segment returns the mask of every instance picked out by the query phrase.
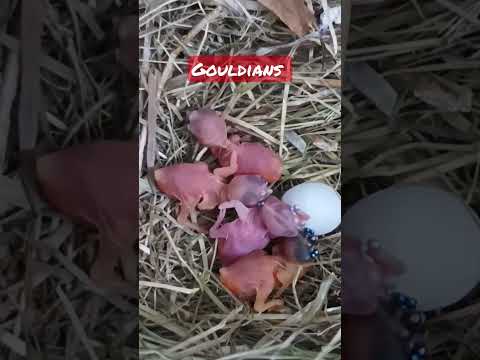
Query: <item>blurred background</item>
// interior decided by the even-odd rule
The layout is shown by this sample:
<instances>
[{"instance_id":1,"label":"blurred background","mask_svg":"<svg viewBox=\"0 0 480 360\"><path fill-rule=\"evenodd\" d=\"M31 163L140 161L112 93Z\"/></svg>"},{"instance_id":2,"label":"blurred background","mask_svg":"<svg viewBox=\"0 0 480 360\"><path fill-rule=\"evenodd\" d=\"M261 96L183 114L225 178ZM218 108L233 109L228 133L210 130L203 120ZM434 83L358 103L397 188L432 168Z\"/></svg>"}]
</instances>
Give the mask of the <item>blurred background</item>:
<instances>
[{"instance_id":1,"label":"blurred background","mask_svg":"<svg viewBox=\"0 0 480 360\"><path fill-rule=\"evenodd\" d=\"M408 279L411 284L430 278L431 288L443 304L429 312L424 332L430 358L472 359L479 356L480 322L479 294L480 270L474 263L480 263L478 214L480 210L479 174L480 166L480 135L479 118L480 82L479 22L480 6L476 1L453 2L449 1L351 1L345 2L343 23L344 53L344 81L342 104L342 183L343 209L349 221L342 226L364 236L379 235L381 227L389 239L376 239L397 253L390 254L411 262L421 260L416 254L430 254L422 258L423 265L402 280ZM476 271L465 290L455 290L453 285ZM419 192L407 190L390 197L401 186L426 186ZM446 294L450 294L459 301L448 303ZM437 273L428 275L426 269L437 269ZM361 217L359 210L372 215ZM456 267L445 266L458 260ZM379 195L370 196L387 188Z\"/></svg>"},{"instance_id":2,"label":"blurred background","mask_svg":"<svg viewBox=\"0 0 480 360\"><path fill-rule=\"evenodd\" d=\"M0 3L0 322L0 359L31 358L42 359L125 359L138 358L137 341L137 299L132 297L106 292L89 279L90 269L96 257L99 229L91 224L80 224L61 209L54 210L38 188L36 161L46 154L97 141L136 139L137 77L128 73L119 58L121 39L119 28L127 15L138 17L138 3L123 1L17 1L5 0ZM86 171L85 164L92 161L73 157L65 161L52 161L54 168L42 169L54 181L53 192L60 191L59 182L66 186L62 199L74 213L78 210L74 195L87 193L92 190L101 193L106 185L96 178L98 167ZM136 48L135 44L132 55L137 59ZM83 181L85 177L91 179L89 184ZM133 159L135 170L137 162L136 155ZM132 32L137 33L137 21ZM137 227L137 216L132 219Z\"/></svg>"}]
</instances>

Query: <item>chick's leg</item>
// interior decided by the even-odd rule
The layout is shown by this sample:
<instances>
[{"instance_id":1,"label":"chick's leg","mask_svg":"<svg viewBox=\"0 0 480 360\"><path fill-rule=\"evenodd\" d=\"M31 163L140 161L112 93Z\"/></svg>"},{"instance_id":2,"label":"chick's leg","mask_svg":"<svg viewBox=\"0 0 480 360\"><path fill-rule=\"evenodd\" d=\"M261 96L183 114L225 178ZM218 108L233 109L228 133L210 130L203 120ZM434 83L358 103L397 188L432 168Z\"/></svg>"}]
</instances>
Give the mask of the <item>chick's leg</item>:
<instances>
[{"instance_id":1,"label":"chick's leg","mask_svg":"<svg viewBox=\"0 0 480 360\"><path fill-rule=\"evenodd\" d=\"M236 173L238 169L238 156L237 151L233 150L230 157L230 161L229 166L218 168L214 170L214 174L218 176L223 178L228 177Z\"/></svg>"},{"instance_id":2,"label":"chick's leg","mask_svg":"<svg viewBox=\"0 0 480 360\"><path fill-rule=\"evenodd\" d=\"M219 209L222 210L227 209L234 208L238 216L241 220L246 220L250 211L243 203L237 200L233 200L222 203L219 207Z\"/></svg>"},{"instance_id":3,"label":"chick's leg","mask_svg":"<svg viewBox=\"0 0 480 360\"><path fill-rule=\"evenodd\" d=\"M190 204L187 202L182 201L180 205L180 208L177 217L177 222L182 225L184 225L188 223L189 222L188 218L190 214L191 210L191 204Z\"/></svg>"},{"instance_id":4,"label":"chick's leg","mask_svg":"<svg viewBox=\"0 0 480 360\"><path fill-rule=\"evenodd\" d=\"M274 296L277 297L281 295L289 286L291 286L298 274L298 279L300 279L305 272L308 267L313 265L299 265L292 263L287 263L278 270L276 274L276 278L280 285Z\"/></svg>"},{"instance_id":5,"label":"chick's leg","mask_svg":"<svg viewBox=\"0 0 480 360\"><path fill-rule=\"evenodd\" d=\"M181 204L179 213L177 217L177 222L181 225L183 225L195 231L202 233L207 233L206 229L204 229L197 224L197 213L195 208L198 202L197 200L195 203L191 202L186 202L182 201ZM189 215L192 221L189 220Z\"/></svg>"},{"instance_id":6,"label":"chick's leg","mask_svg":"<svg viewBox=\"0 0 480 360\"><path fill-rule=\"evenodd\" d=\"M268 301L268 297L273 292L275 281L272 277L271 281L261 283L256 290L256 297L254 305L254 310L260 313L267 311L275 307L279 307L283 306L283 301L279 299L276 299Z\"/></svg>"},{"instance_id":7,"label":"chick's leg","mask_svg":"<svg viewBox=\"0 0 480 360\"><path fill-rule=\"evenodd\" d=\"M202 198L202 199L198 205L198 209L203 210L209 210L213 209L218 205L219 199L218 195L214 193L206 193Z\"/></svg>"}]
</instances>

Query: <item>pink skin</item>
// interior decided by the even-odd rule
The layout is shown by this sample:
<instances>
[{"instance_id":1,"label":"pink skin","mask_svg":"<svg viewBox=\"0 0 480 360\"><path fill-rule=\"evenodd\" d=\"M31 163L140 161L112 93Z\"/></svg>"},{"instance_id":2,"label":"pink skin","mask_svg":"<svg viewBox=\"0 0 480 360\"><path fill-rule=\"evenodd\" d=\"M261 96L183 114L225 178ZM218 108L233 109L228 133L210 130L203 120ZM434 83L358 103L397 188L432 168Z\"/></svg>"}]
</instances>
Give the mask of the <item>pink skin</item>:
<instances>
[{"instance_id":1,"label":"pink skin","mask_svg":"<svg viewBox=\"0 0 480 360\"><path fill-rule=\"evenodd\" d=\"M223 285L241 300L250 301L254 302L254 311L261 312L277 309L283 305L283 301L276 298L287 288L291 285L299 269L299 265L285 261L282 257L267 255L263 250L257 250L240 258L230 265L220 269L220 279ZM304 274L306 268L301 267L299 277ZM269 300L275 288L279 290L274 294L273 299Z\"/></svg>"},{"instance_id":2,"label":"pink skin","mask_svg":"<svg viewBox=\"0 0 480 360\"><path fill-rule=\"evenodd\" d=\"M280 158L271 150L258 143L240 143L237 137L232 137L229 148L225 148L215 147L210 149L219 162L222 167L215 169L215 174L222 177L227 177L234 174L253 175L260 175L270 183L276 182L280 179L282 171L282 164Z\"/></svg>"},{"instance_id":3,"label":"pink skin","mask_svg":"<svg viewBox=\"0 0 480 360\"><path fill-rule=\"evenodd\" d=\"M253 206L264 199L270 192L265 181L258 176L235 176L229 184L223 183L222 179L211 173L205 163L194 163L196 164L183 163L155 170L154 175L157 187L163 193L180 201L181 207L178 218L178 222L200 232L206 232L206 230L198 226L196 219L197 215L196 208L203 210L209 210L213 209L220 203L230 200L234 200L245 201L246 205ZM187 220L190 215L191 221Z\"/></svg>"},{"instance_id":4,"label":"pink skin","mask_svg":"<svg viewBox=\"0 0 480 360\"><path fill-rule=\"evenodd\" d=\"M210 230L210 238L220 239L219 246L219 257L223 264L228 264L240 257L245 255L252 251L262 249L267 246L271 239L279 237L293 237L299 235L299 228L304 221L308 220L308 216L300 212L293 212L289 206L273 196L270 196L262 207L248 208L241 202L237 200L233 200L222 203L219 207L220 213L215 223ZM235 208L239 219L222 225L227 208Z\"/></svg>"},{"instance_id":5,"label":"pink skin","mask_svg":"<svg viewBox=\"0 0 480 360\"><path fill-rule=\"evenodd\" d=\"M292 210L291 207L274 196L269 196L261 209L262 220L269 231L270 238L285 237L293 237L297 236L302 225L309 219L308 215L298 210Z\"/></svg>"},{"instance_id":6,"label":"pink skin","mask_svg":"<svg viewBox=\"0 0 480 360\"><path fill-rule=\"evenodd\" d=\"M188 115L189 121L189 129L196 138L198 142L202 145L210 147L214 146L219 147L227 147L228 145L226 124L223 118L214 111L209 109L204 108L192 112Z\"/></svg>"},{"instance_id":7,"label":"pink skin","mask_svg":"<svg viewBox=\"0 0 480 360\"><path fill-rule=\"evenodd\" d=\"M201 162L193 164L189 163L184 163L157 169L153 172L156 184L159 190L165 194L180 201L180 210L177 219L178 223L189 227L200 232L206 232L206 230L197 225L197 208L200 210L210 210L215 208L221 201L225 185L219 178L210 172L206 163Z\"/></svg>"},{"instance_id":8,"label":"pink skin","mask_svg":"<svg viewBox=\"0 0 480 360\"><path fill-rule=\"evenodd\" d=\"M236 200L240 201L245 205L249 207L255 206L266 198L272 192L268 188L268 184L262 177L255 175L236 175L227 186L226 191L225 198L229 200Z\"/></svg>"},{"instance_id":9,"label":"pink skin","mask_svg":"<svg viewBox=\"0 0 480 360\"><path fill-rule=\"evenodd\" d=\"M39 157L36 162L37 180L41 193L50 206L75 221L96 227L98 231L99 247L96 259L90 271L91 277L99 286L126 289L128 282L136 283L137 270L137 260L133 249L138 237L138 209L136 205L138 194L130 189L138 187L138 151L136 142L103 141L97 143L75 146ZM123 268L126 282L114 271L119 262Z\"/></svg>"},{"instance_id":10,"label":"pink skin","mask_svg":"<svg viewBox=\"0 0 480 360\"><path fill-rule=\"evenodd\" d=\"M386 286L390 277L399 275L404 272L404 268L401 263L372 242L369 242L367 251L364 252L360 241L348 237L344 237L342 251L342 270L343 274L342 295L342 311L347 314L362 315L370 315L376 312L378 308L380 299L386 296Z\"/></svg>"},{"instance_id":11,"label":"pink skin","mask_svg":"<svg viewBox=\"0 0 480 360\"><path fill-rule=\"evenodd\" d=\"M215 223L211 228L209 234L211 238L220 239L219 246L219 257L223 264L228 265L233 261L255 250L263 249L267 246L271 239L279 237L294 237L299 235L299 229L304 222L309 219L307 215L299 211L295 212L287 205L274 196L270 196L262 207L247 208L241 201L235 200L228 201L223 203L219 206L220 212ZM239 219L222 225L227 208L235 208ZM295 250L301 252L302 248L297 246ZM298 252L298 256L303 255Z\"/></svg>"},{"instance_id":12,"label":"pink skin","mask_svg":"<svg viewBox=\"0 0 480 360\"><path fill-rule=\"evenodd\" d=\"M228 265L239 258L255 250L262 249L266 247L270 241L267 232L258 213L260 209L256 208L249 209L240 202L235 200L223 203L219 206L220 212L216 222L210 229L210 238L219 239L219 244L218 255L223 265ZM226 224L220 225L224 218L226 209L235 207L239 218Z\"/></svg>"},{"instance_id":13,"label":"pink skin","mask_svg":"<svg viewBox=\"0 0 480 360\"><path fill-rule=\"evenodd\" d=\"M282 238L274 241L274 244L272 248L272 255L277 256L283 259L285 264L285 269L277 274L280 282L285 285L281 286L275 295L275 296L279 296L286 288L292 284L300 269L299 278L301 278L309 268L315 265L315 263L306 261L306 256L308 255L309 249L306 242L302 242L302 239L298 238Z\"/></svg>"},{"instance_id":14,"label":"pink skin","mask_svg":"<svg viewBox=\"0 0 480 360\"><path fill-rule=\"evenodd\" d=\"M209 147L213 154L218 160L222 167L215 170L215 174L222 177L228 177L235 174L240 175L260 175L270 183L277 181L281 176L282 168L282 164L279 156L269 149L258 143L241 143L239 136L233 136L227 140L227 132L225 120L214 111L207 109L200 109L189 114L189 128L199 142L201 144Z\"/></svg>"}]
</instances>

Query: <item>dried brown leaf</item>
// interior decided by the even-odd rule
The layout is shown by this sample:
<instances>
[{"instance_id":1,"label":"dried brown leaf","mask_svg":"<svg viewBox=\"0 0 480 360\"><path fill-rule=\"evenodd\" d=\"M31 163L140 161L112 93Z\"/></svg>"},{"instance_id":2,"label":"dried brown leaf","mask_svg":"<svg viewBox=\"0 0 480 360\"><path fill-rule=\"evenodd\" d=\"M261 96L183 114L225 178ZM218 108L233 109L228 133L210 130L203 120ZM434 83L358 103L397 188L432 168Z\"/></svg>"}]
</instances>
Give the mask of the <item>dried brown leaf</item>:
<instances>
[{"instance_id":1,"label":"dried brown leaf","mask_svg":"<svg viewBox=\"0 0 480 360\"><path fill-rule=\"evenodd\" d=\"M301 37L312 31L315 27L315 20L314 16L306 6L304 0L257 0L263 5L273 12L276 15L296 34Z\"/></svg>"}]
</instances>

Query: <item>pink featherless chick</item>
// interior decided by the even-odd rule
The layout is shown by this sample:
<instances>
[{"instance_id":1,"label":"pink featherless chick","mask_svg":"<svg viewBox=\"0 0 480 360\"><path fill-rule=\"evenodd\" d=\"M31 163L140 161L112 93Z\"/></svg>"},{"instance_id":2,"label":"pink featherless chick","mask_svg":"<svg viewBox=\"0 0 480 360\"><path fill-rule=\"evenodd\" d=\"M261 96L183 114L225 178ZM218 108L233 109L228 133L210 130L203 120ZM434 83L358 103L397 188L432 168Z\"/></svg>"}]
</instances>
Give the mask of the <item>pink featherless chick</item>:
<instances>
[{"instance_id":1,"label":"pink featherless chick","mask_svg":"<svg viewBox=\"0 0 480 360\"><path fill-rule=\"evenodd\" d=\"M219 239L219 257L223 264L228 264L240 257L245 255L255 250L263 249L267 246L271 239L279 237L294 237L299 235L299 229L308 219L308 215L291 207L274 196L270 196L264 203L259 203L257 207L248 208L240 200L233 200L222 203L219 207L220 212L215 223L211 228L209 233L211 238ZM225 214L227 208L235 208L239 218L231 222L222 224Z\"/></svg>"},{"instance_id":2,"label":"pink featherless chick","mask_svg":"<svg viewBox=\"0 0 480 360\"><path fill-rule=\"evenodd\" d=\"M214 173L219 176L224 177L228 177L235 174L240 175L260 175L270 183L277 181L281 177L282 165L280 158L273 151L258 143L241 143L239 136L233 136L227 140L226 122L217 112L207 109L200 109L189 114L189 128L199 142L201 144L209 147L212 153L217 159L222 167L215 169Z\"/></svg>"},{"instance_id":3,"label":"pink featherless chick","mask_svg":"<svg viewBox=\"0 0 480 360\"><path fill-rule=\"evenodd\" d=\"M305 239L297 238L282 238L277 240L276 240L272 248L272 255L280 257L284 260L285 268L277 276L283 285L275 295L278 296L290 285L293 283L298 273L298 278L300 278L307 272L309 268L315 265L314 261L318 256L312 256L312 251Z\"/></svg>"},{"instance_id":4,"label":"pink featherless chick","mask_svg":"<svg viewBox=\"0 0 480 360\"><path fill-rule=\"evenodd\" d=\"M200 162L195 164L187 163L183 163L161 168L154 170L153 175L157 188L166 195L180 201L180 211L177 219L179 223L201 232L206 232L206 230L198 226L197 219L197 208L200 210L210 210L215 208L220 203L231 200L237 200L249 206L254 206L270 194L267 182L260 177L251 175L239 176L234 177L229 184L225 184L220 177L212 174L205 163ZM190 216L191 221L187 220Z\"/></svg>"},{"instance_id":5,"label":"pink featherless chick","mask_svg":"<svg viewBox=\"0 0 480 360\"><path fill-rule=\"evenodd\" d=\"M296 237L289 237L291 238L283 237L275 240L272 250L272 254L283 257L287 261L299 263L304 264L315 261L320 255L319 251L315 247L311 245L305 237L301 233Z\"/></svg>"},{"instance_id":6,"label":"pink featherless chick","mask_svg":"<svg viewBox=\"0 0 480 360\"><path fill-rule=\"evenodd\" d=\"M220 281L227 289L241 300L254 303L253 307L256 312L263 312L283 306L283 301L279 299L268 299L278 285L277 274L284 266L281 258L269 255L262 250L258 250L240 258L235 262L220 269Z\"/></svg>"},{"instance_id":7,"label":"pink featherless chick","mask_svg":"<svg viewBox=\"0 0 480 360\"><path fill-rule=\"evenodd\" d=\"M290 206L276 197L274 196L269 196L266 200L261 208L260 212L263 222L269 231L269 235L271 238L284 237L294 237L298 235L299 231L310 217L305 213L296 208Z\"/></svg>"},{"instance_id":8,"label":"pink featherless chick","mask_svg":"<svg viewBox=\"0 0 480 360\"><path fill-rule=\"evenodd\" d=\"M211 173L206 163L201 162L197 163L184 163L156 169L153 174L157 188L168 196L177 199L180 203L180 210L177 219L178 223L184 225L201 232L206 232L206 230L201 228L197 222L197 208L200 210L210 210L216 208L218 204L222 201L222 195L225 185L220 178ZM190 216L191 221L187 220Z\"/></svg>"},{"instance_id":9,"label":"pink featherless chick","mask_svg":"<svg viewBox=\"0 0 480 360\"><path fill-rule=\"evenodd\" d=\"M196 138L200 144L209 147L219 147L226 148L229 146L229 142L227 138L227 127L223 118L218 115L215 111L205 108L204 108L188 113L189 123L188 128Z\"/></svg>"},{"instance_id":10,"label":"pink featherless chick","mask_svg":"<svg viewBox=\"0 0 480 360\"><path fill-rule=\"evenodd\" d=\"M225 188L224 197L225 201L232 200L237 200L239 201L248 207L253 207L260 203L271 194L271 190L268 187L268 183L261 176L255 175L236 175Z\"/></svg>"},{"instance_id":11,"label":"pink featherless chick","mask_svg":"<svg viewBox=\"0 0 480 360\"><path fill-rule=\"evenodd\" d=\"M242 203L237 200L227 201L219 205L220 213L215 223L210 229L209 233L210 237L219 240L218 251L218 255L223 265L228 265L239 258L255 250L263 249L269 244L270 240L267 230L263 224L258 208L247 208ZM235 207L238 217L237 219L229 223L221 224L225 216L226 209Z\"/></svg>"},{"instance_id":12,"label":"pink featherless chick","mask_svg":"<svg viewBox=\"0 0 480 360\"><path fill-rule=\"evenodd\" d=\"M307 267L286 260L279 256L269 255L264 250L256 250L240 258L231 264L220 269L220 280L224 286L240 299L249 302L254 302L254 310L258 312L262 312L274 310L283 306L283 301L278 298L283 291L290 286L296 277L301 278L306 271ZM279 290L274 293L275 288Z\"/></svg>"}]
</instances>

